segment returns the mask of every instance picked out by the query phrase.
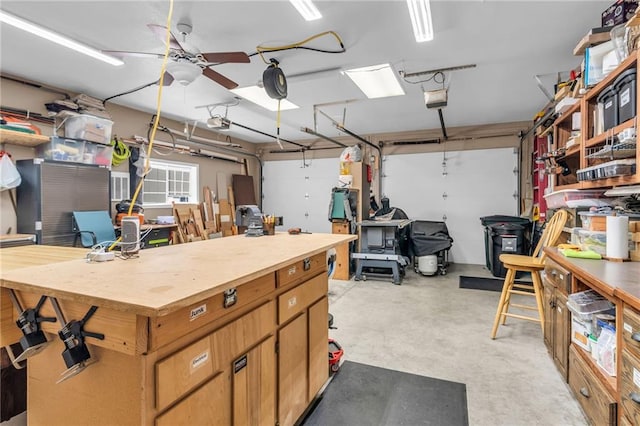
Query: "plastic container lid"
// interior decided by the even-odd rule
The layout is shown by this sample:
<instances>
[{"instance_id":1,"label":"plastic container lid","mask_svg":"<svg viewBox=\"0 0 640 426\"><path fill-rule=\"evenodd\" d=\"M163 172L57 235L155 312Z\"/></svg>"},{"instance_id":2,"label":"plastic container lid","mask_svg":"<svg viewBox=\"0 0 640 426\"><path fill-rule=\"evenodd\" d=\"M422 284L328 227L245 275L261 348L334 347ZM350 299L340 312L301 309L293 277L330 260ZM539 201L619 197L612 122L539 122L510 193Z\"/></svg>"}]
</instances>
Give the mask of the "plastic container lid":
<instances>
[{"instance_id":1,"label":"plastic container lid","mask_svg":"<svg viewBox=\"0 0 640 426\"><path fill-rule=\"evenodd\" d=\"M617 90L621 85L630 83L631 82L635 82L637 73L635 68L631 68L621 73L615 80L613 84L613 87Z\"/></svg>"},{"instance_id":2,"label":"plastic container lid","mask_svg":"<svg viewBox=\"0 0 640 426\"><path fill-rule=\"evenodd\" d=\"M581 292L568 295L567 308L582 321L586 321L591 319L593 314L605 312L609 311L615 307L615 305L598 293L593 290L588 290Z\"/></svg>"},{"instance_id":3,"label":"plastic container lid","mask_svg":"<svg viewBox=\"0 0 640 426\"><path fill-rule=\"evenodd\" d=\"M616 96L617 92L614 86L615 85L610 85L603 89L597 98L597 102L599 103L603 103L611 98Z\"/></svg>"}]
</instances>

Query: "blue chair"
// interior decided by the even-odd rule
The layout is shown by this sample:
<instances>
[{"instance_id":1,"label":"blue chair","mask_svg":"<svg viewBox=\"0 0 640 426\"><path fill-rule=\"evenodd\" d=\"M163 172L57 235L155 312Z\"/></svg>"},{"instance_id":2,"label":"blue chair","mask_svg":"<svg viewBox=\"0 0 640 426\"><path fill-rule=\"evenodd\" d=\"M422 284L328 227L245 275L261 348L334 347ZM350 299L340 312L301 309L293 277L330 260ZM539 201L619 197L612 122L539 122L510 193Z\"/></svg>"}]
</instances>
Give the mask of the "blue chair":
<instances>
[{"instance_id":1,"label":"blue chair","mask_svg":"<svg viewBox=\"0 0 640 426\"><path fill-rule=\"evenodd\" d=\"M103 211L74 211L72 214L74 225L75 236L73 245L76 246L79 236L82 246L87 248L92 247L99 243L108 242L114 242L116 238L114 227L108 212Z\"/></svg>"}]
</instances>

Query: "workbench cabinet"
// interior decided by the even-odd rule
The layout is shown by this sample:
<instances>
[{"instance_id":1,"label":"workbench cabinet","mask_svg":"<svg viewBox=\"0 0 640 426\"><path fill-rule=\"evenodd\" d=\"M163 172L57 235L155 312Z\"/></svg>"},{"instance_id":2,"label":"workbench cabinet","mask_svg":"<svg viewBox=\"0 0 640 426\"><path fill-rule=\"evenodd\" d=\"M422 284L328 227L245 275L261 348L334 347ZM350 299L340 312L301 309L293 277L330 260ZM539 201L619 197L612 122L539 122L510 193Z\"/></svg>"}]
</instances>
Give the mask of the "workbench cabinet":
<instances>
[{"instance_id":1,"label":"workbench cabinet","mask_svg":"<svg viewBox=\"0 0 640 426\"><path fill-rule=\"evenodd\" d=\"M148 315L143 307L128 310L114 300L106 301L97 295L91 300L48 289L42 291L55 295L68 320L80 319L94 303L99 307L85 325L88 331L104 333L104 340L90 338L86 340L91 357L84 371L60 383L56 383L66 368L60 354L65 348L56 335L60 323L42 323L50 343L43 351L29 359L27 415L29 425L154 425L158 426L195 425L293 425L304 413L328 379L328 284L326 250L337 244L348 242L352 237L314 234L297 238L281 234L280 239L291 239L293 255L278 256L289 261L266 267L270 262L257 259L254 263L262 263L246 278L236 280L221 277L222 286L219 291L189 298L190 302L160 315ZM21 338L15 324L17 314L7 299L8 288L14 289L22 306L34 307L42 293L20 284L38 280L34 274L44 272L36 267L24 269L25 274L2 273L2 303L1 320L3 333L0 340L3 345ZM200 262L201 249L206 252L207 241L185 247L185 255L176 255L178 268L191 269L189 262ZM242 237L229 237L226 247L231 258L245 252L249 240ZM46 273L71 267L70 261L47 266ZM170 286L154 282L147 288L153 291L170 291ZM109 263L86 271L108 274ZM42 315L53 316L51 305L48 300L41 310ZM276 236L262 239L269 246L280 246ZM144 265L127 262L132 271L149 269ZM174 285L189 286L184 272ZM176 246L156 248L153 252L174 251ZM74 264L77 271L87 267L83 260ZM311 246L294 247L306 237ZM234 271L217 271L233 277ZM209 240L210 245L219 245L219 240ZM51 286L64 286L51 279ZM44 250L52 247L32 246ZM3 256L3 269L8 256ZM312 240L324 240L315 245Z\"/></svg>"}]
</instances>

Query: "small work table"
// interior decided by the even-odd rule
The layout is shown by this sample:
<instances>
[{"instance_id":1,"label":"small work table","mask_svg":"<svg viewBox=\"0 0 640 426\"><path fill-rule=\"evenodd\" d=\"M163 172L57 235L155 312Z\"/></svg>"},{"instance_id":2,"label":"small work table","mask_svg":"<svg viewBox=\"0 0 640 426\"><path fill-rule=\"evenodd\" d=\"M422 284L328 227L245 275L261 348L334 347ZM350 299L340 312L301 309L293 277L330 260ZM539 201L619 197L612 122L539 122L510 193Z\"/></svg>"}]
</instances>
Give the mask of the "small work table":
<instances>
[{"instance_id":1,"label":"small work table","mask_svg":"<svg viewBox=\"0 0 640 426\"><path fill-rule=\"evenodd\" d=\"M51 298L57 299L66 320L80 320L92 306L98 307L83 328L87 331L104 334L104 339L85 338L91 357L85 370L63 382L55 384L66 367L61 355L65 347L56 334L61 328L60 322L40 322L50 342L41 352L29 358L27 416L29 425L242 425L253 424L290 426L302 415L328 378L328 303L327 250L356 238L350 235L277 233L273 236L254 238L237 236L158 248L152 251L142 251L137 259L92 263L85 262L86 250L61 247L33 246L3 249L1 253L0 345L6 346L19 340L23 335L14 324L18 314L7 294L13 289L23 308L33 308L42 295L49 296L40 311L41 316L54 317Z\"/></svg>"},{"instance_id":2,"label":"small work table","mask_svg":"<svg viewBox=\"0 0 640 426\"><path fill-rule=\"evenodd\" d=\"M366 279L366 275L363 275L363 268L381 268L390 269L393 283L396 284L401 284L404 271L404 267L408 264L408 260L401 254L399 245L400 234L400 230L411 224L412 220L406 219L396 219L392 220L365 220L356 224L360 229L360 252L352 254L352 258L356 260L357 264L355 280Z\"/></svg>"}]
</instances>

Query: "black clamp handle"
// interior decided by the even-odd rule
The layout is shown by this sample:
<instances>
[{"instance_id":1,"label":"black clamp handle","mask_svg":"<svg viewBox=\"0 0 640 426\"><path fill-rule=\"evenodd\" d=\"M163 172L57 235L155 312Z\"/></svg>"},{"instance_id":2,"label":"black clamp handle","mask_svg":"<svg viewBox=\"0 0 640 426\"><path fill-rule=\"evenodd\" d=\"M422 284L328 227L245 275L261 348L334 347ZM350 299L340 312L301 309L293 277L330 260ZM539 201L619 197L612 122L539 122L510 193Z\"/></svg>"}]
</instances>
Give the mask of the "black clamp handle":
<instances>
[{"instance_id":1,"label":"black clamp handle","mask_svg":"<svg viewBox=\"0 0 640 426\"><path fill-rule=\"evenodd\" d=\"M67 339L71 338L76 340L77 342L76 346L83 343L85 337L90 337L102 340L105 338L104 334L91 332L84 330L84 324L88 321L98 308L97 306L92 306L81 320L70 320L59 332L60 338L66 343Z\"/></svg>"}]
</instances>

